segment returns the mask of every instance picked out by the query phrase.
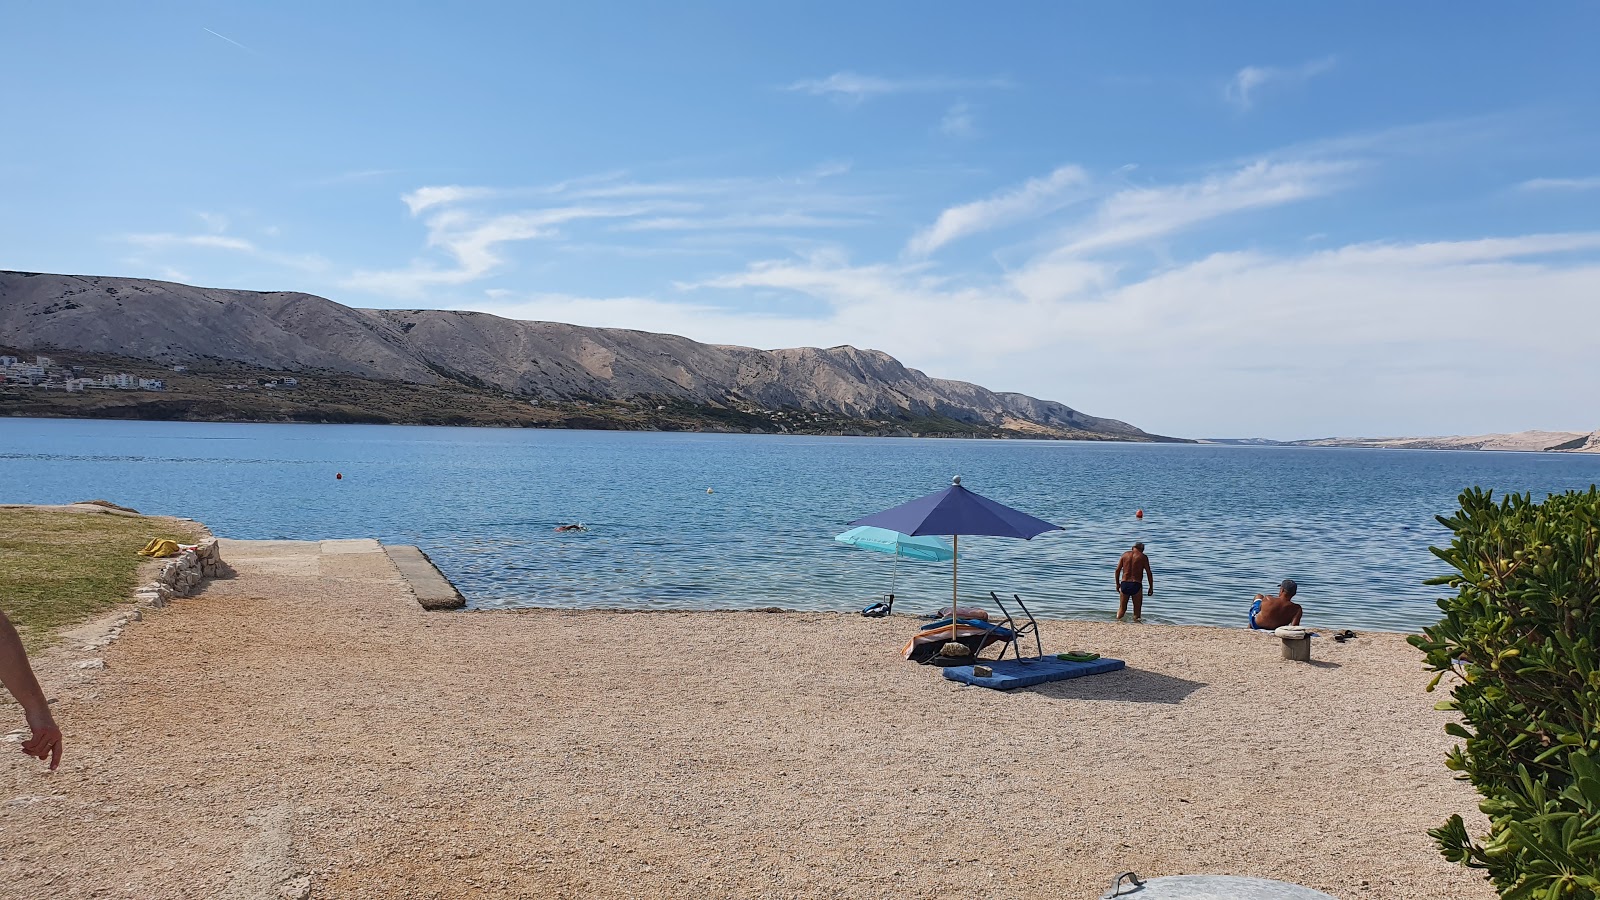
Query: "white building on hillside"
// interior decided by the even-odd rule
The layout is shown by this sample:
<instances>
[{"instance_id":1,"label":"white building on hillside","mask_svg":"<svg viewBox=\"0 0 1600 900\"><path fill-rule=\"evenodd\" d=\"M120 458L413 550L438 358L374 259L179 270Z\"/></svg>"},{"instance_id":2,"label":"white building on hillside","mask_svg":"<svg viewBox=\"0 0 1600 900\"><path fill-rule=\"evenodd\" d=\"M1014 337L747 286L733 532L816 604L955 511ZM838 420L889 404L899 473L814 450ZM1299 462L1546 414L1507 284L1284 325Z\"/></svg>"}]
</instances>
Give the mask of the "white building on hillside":
<instances>
[{"instance_id":1,"label":"white building on hillside","mask_svg":"<svg viewBox=\"0 0 1600 900\"><path fill-rule=\"evenodd\" d=\"M137 385L137 380L134 376L124 373L119 374L109 374L102 377L102 384L107 387L112 387L122 389L134 389Z\"/></svg>"},{"instance_id":2,"label":"white building on hillside","mask_svg":"<svg viewBox=\"0 0 1600 900\"><path fill-rule=\"evenodd\" d=\"M35 357L35 365L41 368L49 367L54 365L54 362L52 358L40 355Z\"/></svg>"},{"instance_id":3,"label":"white building on hillside","mask_svg":"<svg viewBox=\"0 0 1600 900\"><path fill-rule=\"evenodd\" d=\"M166 390L164 380L160 379L138 378L138 387L143 390L162 391Z\"/></svg>"},{"instance_id":4,"label":"white building on hillside","mask_svg":"<svg viewBox=\"0 0 1600 900\"><path fill-rule=\"evenodd\" d=\"M8 368L19 363L19 358L15 356L4 355L0 355L0 368Z\"/></svg>"}]
</instances>

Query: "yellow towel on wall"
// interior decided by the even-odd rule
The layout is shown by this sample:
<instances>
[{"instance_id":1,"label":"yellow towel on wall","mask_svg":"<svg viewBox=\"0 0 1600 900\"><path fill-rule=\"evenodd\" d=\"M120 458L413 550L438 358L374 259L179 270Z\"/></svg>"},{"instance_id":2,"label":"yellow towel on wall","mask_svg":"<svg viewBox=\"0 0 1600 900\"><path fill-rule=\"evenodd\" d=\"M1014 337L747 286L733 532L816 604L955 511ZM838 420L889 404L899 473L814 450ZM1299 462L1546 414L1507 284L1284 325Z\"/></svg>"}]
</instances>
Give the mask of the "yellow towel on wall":
<instances>
[{"instance_id":1,"label":"yellow towel on wall","mask_svg":"<svg viewBox=\"0 0 1600 900\"><path fill-rule=\"evenodd\" d=\"M154 557L167 557L179 555L180 550L178 542L168 539L153 539L144 547L136 552L140 555Z\"/></svg>"}]
</instances>

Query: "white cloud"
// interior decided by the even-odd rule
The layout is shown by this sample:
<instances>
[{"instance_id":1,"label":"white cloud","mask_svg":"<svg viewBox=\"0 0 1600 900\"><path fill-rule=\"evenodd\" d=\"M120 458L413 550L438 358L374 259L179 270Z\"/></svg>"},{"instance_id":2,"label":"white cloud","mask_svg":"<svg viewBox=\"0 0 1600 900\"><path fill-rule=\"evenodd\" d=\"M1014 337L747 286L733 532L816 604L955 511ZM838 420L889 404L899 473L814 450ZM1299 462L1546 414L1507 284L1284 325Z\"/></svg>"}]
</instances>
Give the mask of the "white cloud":
<instances>
[{"instance_id":1,"label":"white cloud","mask_svg":"<svg viewBox=\"0 0 1600 900\"><path fill-rule=\"evenodd\" d=\"M950 137L965 139L975 137L977 133L973 111L969 103L963 102L957 102L947 109L939 127L940 132Z\"/></svg>"},{"instance_id":2,"label":"white cloud","mask_svg":"<svg viewBox=\"0 0 1600 900\"><path fill-rule=\"evenodd\" d=\"M944 77L890 78L842 71L822 78L802 79L786 86L785 90L830 98L849 103L856 103L878 96L908 93L939 93L964 90L1009 88L1014 85L1006 78L965 79Z\"/></svg>"},{"instance_id":3,"label":"white cloud","mask_svg":"<svg viewBox=\"0 0 1600 900\"><path fill-rule=\"evenodd\" d=\"M502 244L556 236L559 225L580 220L630 217L651 211L655 207L595 205L558 207L494 215L481 215L458 209L442 209L428 219L428 246L443 251L453 264L443 267L432 261L418 260L401 269L358 271L341 280L341 286L358 290L415 297L430 287L465 284L483 278L506 262L498 250ZM440 200L421 208L452 201Z\"/></svg>"},{"instance_id":4,"label":"white cloud","mask_svg":"<svg viewBox=\"0 0 1600 900\"><path fill-rule=\"evenodd\" d=\"M228 218L225 214L197 211L196 215L205 225L209 231L219 234L226 231L230 223Z\"/></svg>"},{"instance_id":5,"label":"white cloud","mask_svg":"<svg viewBox=\"0 0 1600 900\"><path fill-rule=\"evenodd\" d=\"M710 239L726 245L765 231L769 245L781 231L852 227L868 223L873 217L868 196L818 189L819 182L849 173L849 163L826 162L795 175L647 181L630 179L628 172L611 172L532 187L504 187L445 185L422 186L402 195L402 201L427 227L426 249L442 254L443 259L418 258L400 267L356 270L338 282L344 288L414 298L433 288L470 284L500 272L509 261L505 245L566 236L561 227L588 221L611 220L606 233L653 233L663 236L651 247L618 246L609 249L618 253L687 254L706 255L706 247L690 245ZM581 238L562 243L592 253L607 248ZM519 210L496 209L529 200L551 205ZM805 241L791 235L784 239L789 247Z\"/></svg>"},{"instance_id":6,"label":"white cloud","mask_svg":"<svg viewBox=\"0 0 1600 900\"><path fill-rule=\"evenodd\" d=\"M1590 176L1573 178L1539 178L1522 182L1518 187L1523 190L1534 191L1583 191L1600 189L1600 176Z\"/></svg>"},{"instance_id":7,"label":"white cloud","mask_svg":"<svg viewBox=\"0 0 1600 900\"><path fill-rule=\"evenodd\" d=\"M1036 266L1030 275L1057 282L1022 285L1011 279L956 284L913 266L851 265L835 256L763 263L698 285L703 288L795 291L824 304L825 314L781 331L821 345L844 343L880 348L923 370L1066 402L1089 413L1118 416L1151 430L1187 436L1312 437L1343 430L1413 433L1485 432L1538 426L1588 429L1581 400L1600 379L1600 360L1579 351L1553 352L1545 328L1506 329L1508 313L1528 322L1560 322L1564 334L1588 334L1600 327L1600 307L1590 301L1600 282L1600 232L1405 244L1364 244L1302 254L1220 253L1139 279L1118 281L1114 269L1085 264L1052 272ZM1506 367L1506 359L1539 363ZM757 325L744 334L771 334ZM1262 435L1263 420L1278 423Z\"/></svg>"},{"instance_id":8,"label":"white cloud","mask_svg":"<svg viewBox=\"0 0 1600 900\"><path fill-rule=\"evenodd\" d=\"M280 266L306 273L321 273L329 267L329 262L318 254L294 254L264 248L246 239L220 234L135 233L119 236L119 241L156 251L217 250L239 253Z\"/></svg>"},{"instance_id":9,"label":"white cloud","mask_svg":"<svg viewBox=\"0 0 1600 900\"><path fill-rule=\"evenodd\" d=\"M257 247L249 241L239 238L216 234L198 234L188 235L168 233L139 233L124 236L124 240L135 245L152 248L194 247L231 250L250 253L257 252Z\"/></svg>"},{"instance_id":10,"label":"white cloud","mask_svg":"<svg viewBox=\"0 0 1600 900\"><path fill-rule=\"evenodd\" d=\"M489 199L501 193L491 188L454 185L443 186L424 186L405 194L401 198L413 216L438 206L452 205L472 200Z\"/></svg>"},{"instance_id":11,"label":"white cloud","mask_svg":"<svg viewBox=\"0 0 1600 900\"><path fill-rule=\"evenodd\" d=\"M1071 240L1057 252L1075 256L1146 241L1172 233L1215 218L1247 210L1281 205L1332 192L1357 165L1346 161L1310 161L1278 162L1258 160L1236 170L1180 185L1126 189L1105 198L1093 218L1075 228Z\"/></svg>"},{"instance_id":12,"label":"white cloud","mask_svg":"<svg viewBox=\"0 0 1600 900\"><path fill-rule=\"evenodd\" d=\"M908 244L907 251L913 255L924 256L957 239L1027 219L1058 209L1071 199L1065 195L1068 189L1085 183L1088 179L1087 173L1078 166L1067 165L1058 168L1046 176L1029 180L1021 186L981 200L949 208L943 211L932 225L916 234Z\"/></svg>"},{"instance_id":13,"label":"white cloud","mask_svg":"<svg viewBox=\"0 0 1600 900\"><path fill-rule=\"evenodd\" d=\"M790 212L759 214L742 214L696 218L684 217L662 217L644 218L618 225L617 230L626 231L740 230L798 228L831 228L859 226L868 223L863 219Z\"/></svg>"},{"instance_id":14,"label":"white cloud","mask_svg":"<svg viewBox=\"0 0 1600 900\"><path fill-rule=\"evenodd\" d=\"M1333 69L1337 58L1328 57L1305 63L1296 67L1247 66L1237 71L1224 89L1224 98L1242 111L1250 109L1256 101L1258 93L1268 86L1292 87Z\"/></svg>"}]
</instances>

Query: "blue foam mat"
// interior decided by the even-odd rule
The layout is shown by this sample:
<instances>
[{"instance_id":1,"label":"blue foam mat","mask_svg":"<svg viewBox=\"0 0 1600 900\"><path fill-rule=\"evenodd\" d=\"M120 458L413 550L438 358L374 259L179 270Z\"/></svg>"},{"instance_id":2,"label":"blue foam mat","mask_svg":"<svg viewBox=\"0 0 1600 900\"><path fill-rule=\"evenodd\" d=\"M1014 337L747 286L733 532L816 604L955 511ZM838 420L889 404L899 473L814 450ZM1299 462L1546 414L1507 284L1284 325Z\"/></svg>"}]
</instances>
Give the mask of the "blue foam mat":
<instances>
[{"instance_id":1,"label":"blue foam mat","mask_svg":"<svg viewBox=\"0 0 1600 900\"><path fill-rule=\"evenodd\" d=\"M943 668L944 677L971 685L999 690L1007 690L1108 672L1125 668L1125 662L1119 659L1103 658L1088 662L1072 662L1048 656L1041 659L1012 659L980 664L989 666L994 673L986 677L975 676L973 665L953 666Z\"/></svg>"}]
</instances>

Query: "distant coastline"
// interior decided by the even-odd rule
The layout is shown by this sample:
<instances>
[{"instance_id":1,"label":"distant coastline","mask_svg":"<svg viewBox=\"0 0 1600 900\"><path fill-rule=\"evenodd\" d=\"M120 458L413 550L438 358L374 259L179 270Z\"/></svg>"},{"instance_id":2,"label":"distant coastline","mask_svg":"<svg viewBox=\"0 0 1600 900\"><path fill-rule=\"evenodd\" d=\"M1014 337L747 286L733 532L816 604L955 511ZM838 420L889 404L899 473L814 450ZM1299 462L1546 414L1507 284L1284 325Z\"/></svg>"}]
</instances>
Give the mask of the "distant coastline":
<instances>
[{"instance_id":1,"label":"distant coastline","mask_svg":"<svg viewBox=\"0 0 1600 900\"><path fill-rule=\"evenodd\" d=\"M1237 446L1315 447L1367 449L1446 450L1478 450L1512 452L1563 452L1600 453L1600 431L1588 433L1577 432L1526 431L1522 432L1463 436L1357 438L1336 437L1287 441L1258 438L1227 439L1223 438L1201 439L1197 443Z\"/></svg>"}]
</instances>

